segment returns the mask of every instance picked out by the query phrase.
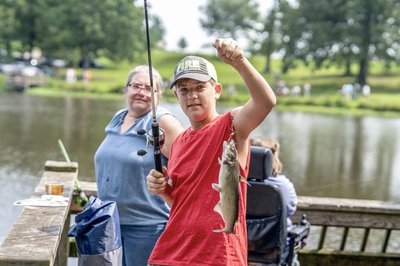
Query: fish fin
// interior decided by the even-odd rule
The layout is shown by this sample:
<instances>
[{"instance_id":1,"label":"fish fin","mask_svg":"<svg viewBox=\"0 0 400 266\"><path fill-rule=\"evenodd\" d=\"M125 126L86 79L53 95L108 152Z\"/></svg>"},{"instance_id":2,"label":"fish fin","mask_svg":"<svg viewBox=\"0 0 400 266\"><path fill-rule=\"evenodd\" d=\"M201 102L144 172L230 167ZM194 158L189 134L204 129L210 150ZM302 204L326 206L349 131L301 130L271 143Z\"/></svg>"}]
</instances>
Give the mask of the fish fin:
<instances>
[{"instance_id":1,"label":"fish fin","mask_svg":"<svg viewBox=\"0 0 400 266\"><path fill-rule=\"evenodd\" d=\"M221 186L220 188L219 184L215 183L212 183L212 188L217 191L220 192L221 192Z\"/></svg>"},{"instance_id":2,"label":"fish fin","mask_svg":"<svg viewBox=\"0 0 400 266\"><path fill-rule=\"evenodd\" d=\"M224 232L225 233L229 234L233 234L237 237L239 236L236 232L232 231L225 231L225 228L221 229L216 229L212 230L213 232L218 233Z\"/></svg>"},{"instance_id":3,"label":"fish fin","mask_svg":"<svg viewBox=\"0 0 400 266\"><path fill-rule=\"evenodd\" d=\"M222 213L221 202L219 202L215 205L214 210L214 211L220 214L223 219Z\"/></svg>"},{"instance_id":4,"label":"fish fin","mask_svg":"<svg viewBox=\"0 0 400 266\"><path fill-rule=\"evenodd\" d=\"M250 186L251 186L249 182L248 183L247 179L243 178L245 177L240 176L240 182L243 182Z\"/></svg>"}]
</instances>

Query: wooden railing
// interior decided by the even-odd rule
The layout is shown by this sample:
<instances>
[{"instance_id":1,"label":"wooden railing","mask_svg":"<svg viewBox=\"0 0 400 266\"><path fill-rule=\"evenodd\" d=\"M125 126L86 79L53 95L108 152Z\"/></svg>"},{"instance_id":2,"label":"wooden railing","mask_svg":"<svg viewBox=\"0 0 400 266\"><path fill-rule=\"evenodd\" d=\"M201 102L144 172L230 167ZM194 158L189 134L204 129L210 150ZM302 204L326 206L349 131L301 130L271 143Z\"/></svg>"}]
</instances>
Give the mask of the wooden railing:
<instances>
[{"instance_id":1,"label":"wooden railing","mask_svg":"<svg viewBox=\"0 0 400 266\"><path fill-rule=\"evenodd\" d=\"M312 225L311 236L317 240L316 245L313 249L308 244L305 249L301 251L300 260L302 265L394 265L400 265L400 203L396 203L380 201L314 197L299 197L299 202L297 211L292 220L298 220L301 214L306 214L309 221ZM328 229L333 231L332 236L328 238ZM381 234L372 236L370 232L374 231ZM353 232L357 233L349 236ZM370 250L366 247L371 246ZM387 249L391 246L390 250Z\"/></svg>"},{"instance_id":2,"label":"wooden railing","mask_svg":"<svg viewBox=\"0 0 400 266\"><path fill-rule=\"evenodd\" d=\"M394 233L400 233L400 203L394 203L381 201L315 197L306 197L300 196L297 210L295 215L292 220L295 222L300 221L301 216L305 214L312 226L309 240L316 243L308 243L304 249L300 251L299 258L301 265L322 265L326 266L351 265L385 265L389 266L400 265L400 239ZM95 196L97 194L95 182L81 182L82 187L87 195L91 195ZM385 233L382 238L371 238L370 231L376 229L383 230ZM354 237L359 239L361 243L359 248L351 250L345 248L354 241ZM367 244L371 241L380 246L379 250L373 252L367 250ZM350 236L351 230L360 230L365 231L360 235ZM388 252L389 244L398 245L397 251ZM327 235L328 229L333 229L335 236L333 239ZM74 205L70 208L72 212L78 212L82 209Z\"/></svg>"},{"instance_id":3,"label":"wooden railing","mask_svg":"<svg viewBox=\"0 0 400 266\"><path fill-rule=\"evenodd\" d=\"M312 226L309 239L310 243L300 252L299 259L302 265L322 265L326 266L335 265L400 265L400 203L394 203L378 201L314 197L299 197L299 202L296 214L293 218L294 223L299 220L301 215L305 213ZM69 218L71 213L76 213L82 210L73 199L73 186L78 170L77 163L54 162L48 161L45 166L45 171L32 197L38 197L44 193L44 181L61 181L64 185L64 196L69 198L69 206L57 207L24 207L19 217L0 247L0 265L66 265L69 254L67 233L69 226ZM347 246L352 243L351 234L353 230L362 230L363 234L356 236L361 240L358 249L347 250ZM81 182L81 185L87 196L97 196L96 184L92 182ZM381 239L371 236L372 230L380 230L384 232ZM367 250L370 242L378 243L379 248L374 251ZM335 230L333 239L328 235L331 229Z\"/></svg>"},{"instance_id":4,"label":"wooden railing","mask_svg":"<svg viewBox=\"0 0 400 266\"><path fill-rule=\"evenodd\" d=\"M69 227L70 207L74 188L73 184L78 172L78 163L73 163L47 161L45 165L45 171L31 198L39 198L45 193L45 182L55 181L60 182L64 185L64 189L63 196L69 199L67 206L49 207L25 206L17 220L6 237L0 248L0 265L67 265L67 259L69 252L68 238L67 234Z\"/></svg>"}]
</instances>

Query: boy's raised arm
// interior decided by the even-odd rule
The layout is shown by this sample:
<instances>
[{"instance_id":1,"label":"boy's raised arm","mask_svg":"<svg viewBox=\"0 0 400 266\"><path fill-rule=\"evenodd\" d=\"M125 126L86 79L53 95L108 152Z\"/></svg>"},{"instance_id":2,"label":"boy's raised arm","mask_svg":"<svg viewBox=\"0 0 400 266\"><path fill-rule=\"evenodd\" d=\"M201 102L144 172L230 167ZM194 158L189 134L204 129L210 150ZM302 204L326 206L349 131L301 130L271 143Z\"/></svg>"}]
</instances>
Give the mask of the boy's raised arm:
<instances>
[{"instance_id":1,"label":"boy's raised arm","mask_svg":"<svg viewBox=\"0 0 400 266\"><path fill-rule=\"evenodd\" d=\"M218 57L224 62L235 68L241 76L250 94L250 100L242 106L234 109L232 112L234 118L233 122L235 127L239 156L241 156L241 152L247 148L247 139L252 130L253 130L260 125L276 104L276 98L274 93L268 83L264 78L254 67L245 56L243 51L233 39L230 38L226 39L217 39L213 45L216 49L218 53Z\"/></svg>"}]
</instances>

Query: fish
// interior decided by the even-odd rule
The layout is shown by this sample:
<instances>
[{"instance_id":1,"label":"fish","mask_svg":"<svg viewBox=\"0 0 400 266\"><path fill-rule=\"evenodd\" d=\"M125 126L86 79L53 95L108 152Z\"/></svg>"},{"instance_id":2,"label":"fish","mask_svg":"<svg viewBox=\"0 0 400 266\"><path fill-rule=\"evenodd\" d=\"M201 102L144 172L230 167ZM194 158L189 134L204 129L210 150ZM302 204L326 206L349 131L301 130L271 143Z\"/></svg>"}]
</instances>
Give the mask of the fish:
<instances>
[{"instance_id":1,"label":"fish","mask_svg":"<svg viewBox=\"0 0 400 266\"><path fill-rule=\"evenodd\" d=\"M213 232L223 232L233 234L235 234L234 227L238 220L239 210L239 200L240 190L239 183L242 181L248 184L247 180L240 175L239 165L237 157L237 152L234 140L231 138L223 142L223 149L222 158L219 159L220 169L218 179L218 183L212 183L212 188L220 193L220 201L215 205L214 210L221 215L225 225L225 227L221 229L214 229Z\"/></svg>"}]
</instances>

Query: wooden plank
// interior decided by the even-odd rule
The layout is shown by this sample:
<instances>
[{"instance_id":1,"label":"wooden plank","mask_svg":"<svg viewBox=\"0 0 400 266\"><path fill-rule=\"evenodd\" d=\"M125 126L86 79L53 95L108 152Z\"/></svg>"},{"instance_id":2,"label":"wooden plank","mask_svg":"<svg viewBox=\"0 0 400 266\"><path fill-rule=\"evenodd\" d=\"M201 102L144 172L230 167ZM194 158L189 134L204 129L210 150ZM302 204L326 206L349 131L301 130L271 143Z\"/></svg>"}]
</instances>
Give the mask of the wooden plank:
<instances>
[{"instance_id":1,"label":"wooden plank","mask_svg":"<svg viewBox=\"0 0 400 266\"><path fill-rule=\"evenodd\" d=\"M360 212L356 213L352 213L336 211L336 212L304 210L298 210L296 215L293 217L293 221L296 221L300 219L300 214L306 214L308 219L312 225L318 225L335 226L344 227L361 228L384 229L391 229L400 230L400 215L382 215L367 213Z\"/></svg>"},{"instance_id":2,"label":"wooden plank","mask_svg":"<svg viewBox=\"0 0 400 266\"><path fill-rule=\"evenodd\" d=\"M78 171L76 163L68 163L46 162L46 169L41 180L33 193L32 198L39 197L44 193L44 182L62 182L64 185L64 192L63 196L69 198L69 202L68 206L50 207L25 206L0 248L0 265L66 265L68 253L68 244L67 231L69 227L69 213L74 185L74 181L77 176ZM76 169L72 173L71 169Z\"/></svg>"},{"instance_id":3,"label":"wooden plank","mask_svg":"<svg viewBox=\"0 0 400 266\"><path fill-rule=\"evenodd\" d=\"M323 250L315 251L303 249L299 254L299 260L301 265L315 265L334 266L341 265L364 266L368 265L379 266L396 266L400 265L400 254L375 253L357 252L348 252L328 250Z\"/></svg>"},{"instance_id":4,"label":"wooden plank","mask_svg":"<svg viewBox=\"0 0 400 266\"><path fill-rule=\"evenodd\" d=\"M310 197L300 196L299 198L298 209L307 209L317 211L317 210L324 211L334 211L349 212L353 213L362 212L374 213L385 214L400 214L400 203L383 201L369 200L349 199L339 198L317 197Z\"/></svg>"},{"instance_id":5,"label":"wooden plank","mask_svg":"<svg viewBox=\"0 0 400 266\"><path fill-rule=\"evenodd\" d=\"M335 198L313 197L309 197L299 196L299 201L296 213L293 218L293 221L300 221L301 215L306 214L308 219L312 225L331 226L339 226L355 228L388 229L400 229L400 203L387 202L383 201ZM97 196L96 182L81 182L81 187L89 198L90 195ZM73 204L71 209L75 214L83 209Z\"/></svg>"},{"instance_id":6,"label":"wooden plank","mask_svg":"<svg viewBox=\"0 0 400 266\"><path fill-rule=\"evenodd\" d=\"M400 204L398 203L369 200L362 200L314 197L308 197L300 196L296 213L292 220L295 222L300 221L301 215L306 214L308 219L312 225L331 226L341 226L351 228L369 228L400 229ZM302 249L300 251L299 258L301 265L322 265L326 266L347 265L352 265L356 266L360 265L376 265L389 266L400 265L400 254L354 252L322 249L320 250L314 250ZM86 195L97 196L97 188L95 182L81 182L82 189L86 192ZM83 208L75 208L74 211L79 212Z\"/></svg>"},{"instance_id":7,"label":"wooden plank","mask_svg":"<svg viewBox=\"0 0 400 266\"><path fill-rule=\"evenodd\" d=\"M78 168L78 163L76 162L68 162L60 161L62 162L56 161L46 161L45 166L45 171L67 172L77 172Z\"/></svg>"},{"instance_id":8,"label":"wooden plank","mask_svg":"<svg viewBox=\"0 0 400 266\"><path fill-rule=\"evenodd\" d=\"M299 197L299 203L292 221L296 221L300 220L302 214L306 214L308 219L312 225L331 226L337 226L357 228L386 229L400 230L400 203L396 203L370 200L360 200L332 198L310 197Z\"/></svg>"}]
</instances>

